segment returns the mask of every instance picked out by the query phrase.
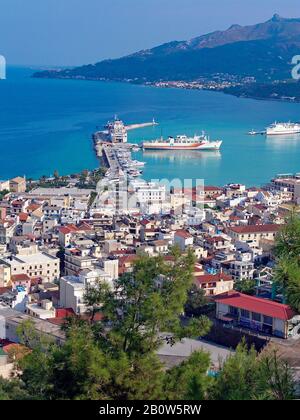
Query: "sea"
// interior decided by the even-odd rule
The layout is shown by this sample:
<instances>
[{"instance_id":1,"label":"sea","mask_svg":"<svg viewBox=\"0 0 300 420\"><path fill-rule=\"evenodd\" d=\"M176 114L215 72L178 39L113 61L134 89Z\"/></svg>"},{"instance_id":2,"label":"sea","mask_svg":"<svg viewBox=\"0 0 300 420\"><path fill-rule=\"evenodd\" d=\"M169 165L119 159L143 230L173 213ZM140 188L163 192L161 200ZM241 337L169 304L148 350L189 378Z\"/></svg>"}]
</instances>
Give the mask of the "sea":
<instances>
[{"instance_id":1,"label":"sea","mask_svg":"<svg viewBox=\"0 0 300 420\"><path fill-rule=\"evenodd\" d=\"M148 180L155 179L204 179L206 184L223 185L230 182L244 183L248 186L258 186L266 184L274 175L300 172L300 136L272 137L246 135L251 130L261 130L275 121L300 121L300 104L275 101L265 101L233 97L219 92L159 88L113 82L37 79L31 77L35 68L8 67L6 80L0 80L0 179L7 179L18 175L33 178L52 175L56 169L62 175L80 172L84 169L94 169L100 165L95 155L91 137L94 131L101 128L116 115L127 124L147 122L155 118L159 125L129 132L129 141L135 143L164 136L183 134L192 135L206 132L212 140L221 139L223 143L220 152L180 151L176 152L160 151L136 152L133 157L146 162L143 177Z\"/></svg>"}]
</instances>

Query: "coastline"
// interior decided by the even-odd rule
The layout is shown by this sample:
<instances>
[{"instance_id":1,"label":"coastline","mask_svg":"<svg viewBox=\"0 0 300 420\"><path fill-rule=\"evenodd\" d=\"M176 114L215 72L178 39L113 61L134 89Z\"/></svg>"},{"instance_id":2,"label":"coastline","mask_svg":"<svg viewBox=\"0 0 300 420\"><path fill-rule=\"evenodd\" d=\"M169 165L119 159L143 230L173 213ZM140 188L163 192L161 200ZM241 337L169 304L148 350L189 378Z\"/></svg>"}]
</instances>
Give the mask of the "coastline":
<instances>
[{"instance_id":1,"label":"coastline","mask_svg":"<svg viewBox=\"0 0 300 420\"><path fill-rule=\"evenodd\" d=\"M292 103L300 103L300 97L291 98L285 97L269 97L253 95L245 94L240 94L229 91L232 87L222 89L214 88L201 88L185 86L177 86L173 84L172 85L158 86L158 83L169 83L167 82L149 82L145 81L143 82L135 81L124 79L109 79L105 78L83 77L75 77L61 76L57 77L53 76L40 76L39 73L35 73L30 76L35 79L45 79L68 80L94 82L121 83L135 85L164 89L175 89L184 90L201 91L221 93L235 97L241 99L250 99L254 100L275 102ZM185 82L188 83L194 83L192 82Z\"/></svg>"}]
</instances>

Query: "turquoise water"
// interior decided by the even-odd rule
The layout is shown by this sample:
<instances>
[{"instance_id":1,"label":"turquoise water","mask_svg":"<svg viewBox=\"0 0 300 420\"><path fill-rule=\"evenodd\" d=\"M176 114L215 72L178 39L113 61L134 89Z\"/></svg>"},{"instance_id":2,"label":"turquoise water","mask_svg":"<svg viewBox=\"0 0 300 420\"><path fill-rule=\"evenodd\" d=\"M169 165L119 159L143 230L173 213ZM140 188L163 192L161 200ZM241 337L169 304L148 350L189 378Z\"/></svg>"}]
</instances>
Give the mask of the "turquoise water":
<instances>
[{"instance_id":1,"label":"turquoise water","mask_svg":"<svg viewBox=\"0 0 300 420\"><path fill-rule=\"evenodd\" d=\"M300 136L269 138L262 136L249 136L244 133L252 129L260 130L275 120L300 120L300 105L297 104L240 99L220 93L171 89L161 89L117 83L31 79L32 69L8 68L7 80L0 82L0 179L26 174L29 178L52 174L57 169L61 175L76 172L86 168L91 169L98 165L92 146L91 135L98 125L100 127L116 114L127 123L150 121L154 117L160 123L160 127L138 130L130 133L129 138L132 143L161 136L200 133L203 128L214 139L221 138L224 142L220 153L204 152L138 152L136 157L147 162L144 175L146 179L159 178L204 178L206 183L223 184L227 182L242 182L248 185L261 185L278 173L300 172Z\"/></svg>"}]
</instances>

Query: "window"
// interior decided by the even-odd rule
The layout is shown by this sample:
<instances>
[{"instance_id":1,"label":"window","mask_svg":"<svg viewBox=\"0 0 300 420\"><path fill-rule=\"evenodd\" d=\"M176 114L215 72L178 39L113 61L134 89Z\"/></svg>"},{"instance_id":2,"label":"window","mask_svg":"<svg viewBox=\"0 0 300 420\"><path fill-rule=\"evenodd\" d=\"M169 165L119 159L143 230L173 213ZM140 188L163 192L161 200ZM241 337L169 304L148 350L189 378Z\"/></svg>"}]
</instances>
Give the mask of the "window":
<instances>
[{"instance_id":1,"label":"window","mask_svg":"<svg viewBox=\"0 0 300 420\"><path fill-rule=\"evenodd\" d=\"M273 318L268 316L264 316L263 319L264 324L269 325L273 325Z\"/></svg>"},{"instance_id":2,"label":"window","mask_svg":"<svg viewBox=\"0 0 300 420\"><path fill-rule=\"evenodd\" d=\"M261 322L261 315L257 313L252 312L252 320L259 322Z\"/></svg>"},{"instance_id":3,"label":"window","mask_svg":"<svg viewBox=\"0 0 300 420\"><path fill-rule=\"evenodd\" d=\"M230 305L230 314L234 316L238 316L238 309L234 307L231 307Z\"/></svg>"},{"instance_id":4,"label":"window","mask_svg":"<svg viewBox=\"0 0 300 420\"><path fill-rule=\"evenodd\" d=\"M250 312L247 310L242 309L241 311L241 315L244 319L245 318L249 319L250 317Z\"/></svg>"}]
</instances>

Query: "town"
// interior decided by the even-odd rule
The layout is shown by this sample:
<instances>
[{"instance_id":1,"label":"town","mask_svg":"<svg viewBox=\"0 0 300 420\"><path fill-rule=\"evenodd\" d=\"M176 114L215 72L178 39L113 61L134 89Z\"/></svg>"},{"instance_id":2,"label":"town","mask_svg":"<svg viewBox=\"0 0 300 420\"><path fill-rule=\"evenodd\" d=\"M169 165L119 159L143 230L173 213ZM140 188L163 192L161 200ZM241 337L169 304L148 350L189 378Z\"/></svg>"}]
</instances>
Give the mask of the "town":
<instances>
[{"instance_id":1,"label":"town","mask_svg":"<svg viewBox=\"0 0 300 420\"><path fill-rule=\"evenodd\" d=\"M167 363L174 363L175 356L183 359L191 354L191 349L203 348L211 353L212 369L217 370L220 357L227 358L236 343L244 336L259 349L274 343L289 357L294 368L299 369L299 357L292 353L300 341L300 316L286 303L283 295L274 282L275 255L273 251L276 238L292 210L297 211L300 201L300 174L277 175L267 186L249 188L239 183L220 186L168 187L157 183L133 179L127 192L127 200L131 205L120 205L120 183L103 174L94 190L83 186L89 183L90 172L85 179L66 178L63 186L46 186L54 180L45 180L43 186L29 184L24 176L0 182L0 376L9 377L13 364L6 350L19 343L18 328L25 320L32 320L35 329L59 343L64 343L65 334L61 327L66 317L88 318L89 309L84 298L87 288L105 282L113 291L115 281L126 273L130 273L141 256L162 256L165 262L173 264L171 249L177 247L184 256L191 249L195 257L193 290L202 293L206 301L205 308L214 327L204 340L188 340L172 346L165 345L157 354ZM198 308L193 308L186 312L185 317L194 316ZM94 321L102 321L100 312Z\"/></svg>"}]
</instances>

